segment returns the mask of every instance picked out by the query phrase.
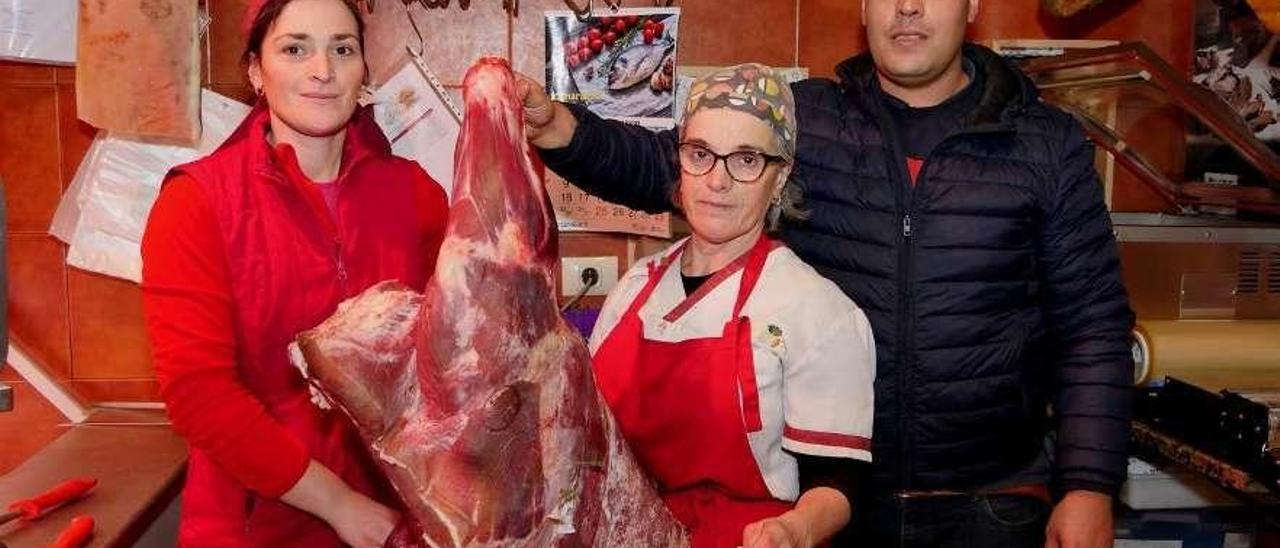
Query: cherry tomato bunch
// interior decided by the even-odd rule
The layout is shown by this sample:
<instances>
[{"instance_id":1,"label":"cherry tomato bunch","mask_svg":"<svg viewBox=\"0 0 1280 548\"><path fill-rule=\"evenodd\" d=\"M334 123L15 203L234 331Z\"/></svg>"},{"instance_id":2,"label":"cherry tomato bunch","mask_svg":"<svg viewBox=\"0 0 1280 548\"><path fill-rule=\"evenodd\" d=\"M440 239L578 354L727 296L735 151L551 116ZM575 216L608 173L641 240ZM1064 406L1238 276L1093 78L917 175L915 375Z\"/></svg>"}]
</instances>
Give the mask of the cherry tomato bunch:
<instances>
[{"instance_id":1,"label":"cherry tomato bunch","mask_svg":"<svg viewBox=\"0 0 1280 548\"><path fill-rule=\"evenodd\" d=\"M567 64L572 69L594 58L607 48L612 46L633 31L639 31L645 44L650 44L661 37L665 29L663 22L636 15L593 17L585 32L564 44L564 52Z\"/></svg>"}]
</instances>

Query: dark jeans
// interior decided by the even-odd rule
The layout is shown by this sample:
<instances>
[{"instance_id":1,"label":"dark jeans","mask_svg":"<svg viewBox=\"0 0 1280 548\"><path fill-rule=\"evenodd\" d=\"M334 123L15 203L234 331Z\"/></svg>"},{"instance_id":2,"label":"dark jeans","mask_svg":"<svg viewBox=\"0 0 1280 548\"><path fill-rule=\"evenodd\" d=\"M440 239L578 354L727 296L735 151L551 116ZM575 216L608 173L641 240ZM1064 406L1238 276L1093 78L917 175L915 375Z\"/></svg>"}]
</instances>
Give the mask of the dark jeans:
<instances>
[{"instance_id":1,"label":"dark jeans","mask_svg":"<svg viewBox=\"0 0 1280 548\"><path fill-rule=\"evenodd\" d=\"M867 495L855 505L853 526L839 537L832 545L843 547L878 548L1043 548L1047 521L1051 510L1050 503L1035 497L1020 495L946 495L903 499L889 495L879 496Z\"/></svg>"}]
</instances>

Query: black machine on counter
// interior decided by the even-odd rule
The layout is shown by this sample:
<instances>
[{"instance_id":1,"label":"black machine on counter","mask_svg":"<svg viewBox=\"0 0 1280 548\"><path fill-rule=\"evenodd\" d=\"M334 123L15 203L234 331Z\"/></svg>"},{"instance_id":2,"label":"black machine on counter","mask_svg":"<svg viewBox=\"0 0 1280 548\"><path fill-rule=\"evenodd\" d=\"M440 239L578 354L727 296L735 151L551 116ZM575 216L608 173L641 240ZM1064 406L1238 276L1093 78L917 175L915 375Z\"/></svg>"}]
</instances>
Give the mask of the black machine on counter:
<instances>
[{"instance_id":1,"label":"black machine on counter","mask_svg":"<svg viewBox=\"0 0 1280 548\"><path fill-rule=\"evenodd\" d=\"M1137 388L1134 413L1134 439L1138 451L1152 453L1187 466L1238 492L1256 491L1259 486L1274 495L1280 495L1280 390L1246 392L1227 390L1215 393L1174 378L1166 378L1155 385Z\"/></svg>"}]
</instances>

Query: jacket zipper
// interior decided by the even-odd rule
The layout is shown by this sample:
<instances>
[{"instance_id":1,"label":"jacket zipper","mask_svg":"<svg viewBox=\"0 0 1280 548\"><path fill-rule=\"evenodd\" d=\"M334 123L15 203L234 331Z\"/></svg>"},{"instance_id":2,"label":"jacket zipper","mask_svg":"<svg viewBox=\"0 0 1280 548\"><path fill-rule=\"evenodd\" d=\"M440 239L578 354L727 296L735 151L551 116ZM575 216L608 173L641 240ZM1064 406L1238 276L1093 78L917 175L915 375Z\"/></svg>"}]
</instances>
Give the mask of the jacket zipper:
<instances>
[{"instance_id":1,"label":"jacket zipper","mask_svg":"<svg viewBox=\"0 0 1280 548\"><path fill-rule=\"evenodd\" d=\"M345 242L343 238L341 211L342 196L351 174L363 161L365 157L358 157L351 160L350 164L339 170L339 175L334 181L337 198L334 202L338 205L331 212L326 208L321 213L329 214L332 220L334 251L336 273L343 299L354 296L350 286L349 273L345 259Z\"/></svg>"},{"instance_id":2,"label":"jacket zipper","mask_svg":"<svg viewBox=\"0 0 1280 548\"><path fill-rule=\"evenodd\" d=\"M901 211L902 237L899 247L898 260L899 313L897 319L897 330L898 370L896 379L897 391L899 450L898 489L911 490L914 462L908 416L908 391L911 385L907 380L914 354L914 306L911 297L910 284L913 277L914 253L912 216L914 212L915 193L924 183L931 158L950 140L958 136L1000 132L1010 126L1003 124L992 124L954 130L943 137L923 161L914 182L906 168L906 155L897 138L897 133L887 112L882 110L880 114L882 126L890 131L882 131L889 140L895 165L890 167L897 173L896 194Z\"/></svg>"},{"instance_id":3,"label":"jacket zipper","mask_svg":"<svg viewBox=\"0 0 1280 548\"><path fill-rule=\"evenodd\" d=\"M329 215L332 221L334 250L334 258L336 274L342 296L345 299L353 296L349 281L349 274L345 257L345 245L342 228L343 224L340 216L342 197L345 185L344 179L341 175L331 183L335 185L334 189L336 193L335 206L331 212L328 208L327 203L324 204L326 209L322 213Z\"/></svg>"},{"instance_id":4,"label":"jacket zipper","mask_svg":"<svg viewBox=\"0 0 1280 548\"><path fill-rule=\"evenodd\" d=\"M914 205L915 185L922 181L925 169L923 164L913 185L908 173L905 180L900 180L898 185L908 185L904 190L905 198L903 206L902 223L903 232L899 248L898 269L899 275L898 356L899 368L897 381L898 391L899 423L898 427L901 453L899 486L903 489L909 489L912 483L912 471L914 467L910 429L908 392L913 384L909 382L909 373L912 368L914 340L911 302L912 258L912 226L911 221ZM906 156L902 154L899 159L900 169L905 169Z\"/></svg>"},{"instance_id":5,"label":"jacket zipper","mask_svg":"<svg viewBox=\"0 0 1280 548\"><path fill-rule=\"evenodd\" d=\"M304 196L303 200L313 212L321 226L322 230L327 233L332 243L332 259L334 263L336 278L343 298L348 298L352 296L349 280L349 273L345 259L345 248L341 229L342 225L338 211L330 211L318 189L314 188L294 188L299 193L311 192L313 197L320 197L320 202L318 206L323 208L317 211L317 204L310 203L314 201ZM291 186L296 186L288 177L270 173L269 176L275 180L282 181ZM331 184L336 184L340 203L342 192L341 175ZM347 171L356 166L356 161Z\"/></svg>"},{"instance_id":6,"label":"jacket zipper","mask_svg":"<svg viewBox=\"0 0 1280 548\"><path fill-rule=\"evenodd\" d=\"M316 209L317 204L310 204L312 210L332 243L332 258L335 270L335 276L343 299L352 297L348 281L349 274L345 257L345 248L342 236L341 223L337 211L330 211L319 189L314 188L297 189L301 192L311 192L313 198L319 198L321 210ZM339 201L341 194L341 187L338 187ZM332 184L342 184L335 180ZM308 202L315 201L308 198Z\"/></svg>"},{"instance_id":7,"label":"jacket zipper","mask_svg":"<svg viewBox=\"0 0 1280 548\"><path fill-rule=\"evenodd\" d=\"M334 245L334 253L337 277L342 294L344 298L352 296L350 290L348 282L349 278L345 260L344 258L343 241L340 235L335 235L333 239ZM335 225L338 223L335 218Z\"/></svg>"},{"instance_id":8,"label":"jacket zipper","mask_svg":"<svg viewBox=\"0 0 1280 548\"><path fill-rule=\"evenodd\" d=\"M895 198L902 224L902 238L898 246L897 273L899 312L896 316L896 334L897 368L895 382L897 394L897 424L898 440L897 489L910 489L911 458L907 414L908 416L907 396L910 359L907 338L910 332L907 320L909 303L908 292L909 276L907 270L910 259L908 247L911 233L911 207L914 191L909 174L906 170L906 156L899 141L896 129L889 114L883 105L879 105L877 112L882 135L891 153L888 168L893 176Z\"/></svg>"},{"instance_id":9,"label":"jacket zipper","mask_svg":"<svg viewBox=\"0 0 1280 548\"><path fill-rule=\"evenodd\" d=\"M318 213L327 214L331 220L331 226L333 230L332 237L334 248L334 259L336 275L343 299L353 297L349 281L349 273L345 256L345 242L343 238L342 223L340 212L343 192L345 184L341 176L331 184L338 185L333 189L337 193L336 204L332 212L325 203L325 209Z\"/></svg>"}]
</instances>

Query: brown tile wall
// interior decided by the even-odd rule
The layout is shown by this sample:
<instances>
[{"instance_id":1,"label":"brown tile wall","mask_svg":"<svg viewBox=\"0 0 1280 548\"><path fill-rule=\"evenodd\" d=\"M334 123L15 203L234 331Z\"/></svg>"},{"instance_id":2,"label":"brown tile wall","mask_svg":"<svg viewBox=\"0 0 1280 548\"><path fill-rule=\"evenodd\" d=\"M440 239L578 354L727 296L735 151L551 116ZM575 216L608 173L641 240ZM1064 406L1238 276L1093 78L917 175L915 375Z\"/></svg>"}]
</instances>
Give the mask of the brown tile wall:
<instances>
[{"instance_id":1,"label":"brown tile wall","mask_svg":"<svg viewBox=\"0 0 1280 548\"><path fill-rule=\"evenodd\" d=\"M67 381L89 400L155 399L155 385L142 328L138 289L135 285L65 267L65 247L46 234L51 216L96 130L75 119L74 69L0 62L0 171L10 209L6 235L10 246L10 317L17 340L54 375ZM833 63L863 48L857 0L688 0L676 3L684 9L680 63L696 65L725 64L750 60L783 65L808 65L815 74L830 74ZM522 0L520 18L507 17L497 0L476 0L468 13L459 12L456 2L448 13L433 13L422 21L433 46L427 57L446 85L456 87L467 64L481 53L510 57L518 70L535 76L542 72L542 10L564 8L563 0ZM1038 14L1038 0L985 2L973 37L1140 37L1185 70L1190 53L1191 17L1190 0L1126 2L1106 20L1095 18L1064 25ZM213 17L204 68L205 84L221 93L246 100L251 96L240 65L240 27L247 0L208 0ZM642 256L659 248L655 241L604 234L571 234L561 237L564 255ZM648 0L626 0L626 6L652 5Z\"/></svg>"}]
</instances>

